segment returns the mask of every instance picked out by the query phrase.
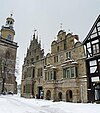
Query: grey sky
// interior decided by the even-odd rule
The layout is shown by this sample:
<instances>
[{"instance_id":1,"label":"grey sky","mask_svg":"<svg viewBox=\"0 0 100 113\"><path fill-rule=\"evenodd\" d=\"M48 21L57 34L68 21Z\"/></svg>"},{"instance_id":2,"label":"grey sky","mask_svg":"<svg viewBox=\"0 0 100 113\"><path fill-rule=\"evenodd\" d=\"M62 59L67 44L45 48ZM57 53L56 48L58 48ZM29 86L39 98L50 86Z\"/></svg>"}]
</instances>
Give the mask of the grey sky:
<instances>
[{"instance_id":1,"label":"grey sky","mask_svg":"<svg viewBox=\"0 0 100 113\"><path fill-rule=\"evenodd\" d=\"M15 20L15 26L14 24L16 34L15 37L15 41L18 42L19 47L18 50L17 56L19 57L20 63L20 70L21 68L22 63L23 65L24 54L26 54L26 51L33 34L34 28L38 30L38 35L40 40L41 39L42 44L42 48L44 44L44 48L46 53L49 52L51 42L53 41L57 34L60 29L60 23L64 24L63 25L63 28L67 33L70 28L70 32L72 32L75 34L79 35L80 40L83 41L91 27L91 26L97 17L100 13L100 0L0 0L0 26L4 25L5 23L5 18L9 16L11 11L13 10L13 17Z\"/></svg>"}]
</instances>

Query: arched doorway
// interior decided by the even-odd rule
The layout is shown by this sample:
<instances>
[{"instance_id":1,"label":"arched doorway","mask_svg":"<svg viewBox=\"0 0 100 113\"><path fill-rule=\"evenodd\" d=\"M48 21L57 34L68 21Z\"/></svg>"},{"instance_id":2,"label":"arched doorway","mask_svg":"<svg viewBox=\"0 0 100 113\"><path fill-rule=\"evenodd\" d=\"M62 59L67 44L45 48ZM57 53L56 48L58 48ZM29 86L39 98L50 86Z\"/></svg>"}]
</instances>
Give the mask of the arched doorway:
<instances>
[{"instance_id":1,"label":"arched doorway","mask_svg":"<svg viewBox=\"0 0 100 113\"><path fill-rule=\"evenodd\" d=\"M58 96L59 101L62 101L62 92L60 92L59 91Z\"/></svg>"},{"instance_id":2,"label":"arched doorway","mask_svg":"<svg viewBox=\"0 0 100 113\"><path fill-rule=\"evenodd\" d=\"M49 90L47 90L46 95L46 99L49 100L51 99L51 91Z\"/></svg>"},{"instance_id":3,"label":"arched doorway","mask_svg":"<svg viewBox=\"0 0 100 113\"><path fill-rule=\"evenodd\" d=\"M69 91L66 91L66 102L72 102L73 95L71 90L67 90Z\"/></svg>"}]
</instances>

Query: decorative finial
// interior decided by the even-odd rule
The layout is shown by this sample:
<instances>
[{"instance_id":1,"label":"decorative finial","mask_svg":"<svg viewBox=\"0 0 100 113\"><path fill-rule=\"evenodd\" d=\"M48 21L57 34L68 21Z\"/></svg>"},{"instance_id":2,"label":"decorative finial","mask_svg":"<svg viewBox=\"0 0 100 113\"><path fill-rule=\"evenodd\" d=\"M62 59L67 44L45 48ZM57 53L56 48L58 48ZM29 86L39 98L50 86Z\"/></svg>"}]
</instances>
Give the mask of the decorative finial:
<instances>
[{"instance_id":1,"label":"decorative finial","mask_svg":"<svg viewBox=\"0 0 100 113\"><path fill-rule=\"evenodd\" d=\"M35 38L35 32L37 31L34 27L34 31L33 38Z\"/></svg>"},{"instance_id":2,"label":"decorative finial","mask_svg":"<svg viewBox=\"0 0 100 113\"><path fill-rule=\"evenodd\" d=\"M36 31L37 31L34 27L34 36Z\"/></svg>"},{"instance_id":3,"label":"decorative finial","mask_svg":"<svg viewBox=\"0 0 100 113\"><path fill-rule=\"evenodd\" d=\"M62 28L63 24L61 22L60 24L60 28L62 31Z\"/></svg>"},{"instance_id":4,"label":"decorative finial","mask_svg":"<svg viewBox=\"0 0 100 113\"><path fill-rule=\"evenodd\" d=\"M11 14L11 18L13 15L14 14Z\"/></svg>"},{"instance_id":5,"label":"decorative finial","mask_svg":"<svg viewBox=\"0 0 100 113\"><path fill-rule=\"evenodd\" d=\"M70 29L68 29L68 32L70 32Z\"/></svg>"},{"instance_id":6,"label":"decorative finial","mask_svg":"<svg viewBox=\"0 0 100 113\"><path fill-rule=\"evenodd\" d=\"M37 31L34 27L34 33Z\"/></svg>"},{"instance_id":7,"label":"decorative finial","mask_svg":"<svg viewBox=\"0 0 100 113\"><path fill-rule=\"evenodd\" d=\"M12 18L13 14L13 10L9 13L11 13L10 15Z\"/></svg>"}]
</instances>

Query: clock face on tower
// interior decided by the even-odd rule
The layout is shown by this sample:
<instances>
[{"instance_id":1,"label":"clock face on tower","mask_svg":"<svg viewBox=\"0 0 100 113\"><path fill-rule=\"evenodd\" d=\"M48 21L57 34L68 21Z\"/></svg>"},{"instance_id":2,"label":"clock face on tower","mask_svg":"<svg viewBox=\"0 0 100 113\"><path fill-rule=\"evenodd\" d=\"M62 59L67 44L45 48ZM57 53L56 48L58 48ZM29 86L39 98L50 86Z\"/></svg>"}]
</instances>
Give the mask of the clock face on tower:
<instances>
[{"instance_id":1,"label":"clock face on tower","mask_svg":"<svg viewBox=\"0 0 100 113\"><path fill-rule=\"evenodd\" d=\"M10 41L12 40L12 36L10 34L8 35L7 36L7 40L11 40Z\"/></svg>"}]
</instances>

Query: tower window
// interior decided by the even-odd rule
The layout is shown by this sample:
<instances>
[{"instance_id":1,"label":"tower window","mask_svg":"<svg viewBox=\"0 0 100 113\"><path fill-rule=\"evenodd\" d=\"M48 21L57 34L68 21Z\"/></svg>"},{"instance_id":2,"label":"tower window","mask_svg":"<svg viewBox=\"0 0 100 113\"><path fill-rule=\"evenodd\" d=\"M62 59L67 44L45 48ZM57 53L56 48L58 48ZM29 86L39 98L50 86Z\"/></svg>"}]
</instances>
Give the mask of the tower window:
<instances>
[{"instance_id":1,"label":"tower window","mask_svg":"<svg viewBox=\"0 0 100 113\"><path fill-rule=\"evenodd\" d=\"M58 56L54 56L54 63L57 63L58 61Z\"/></svg>"},{"instance_id":2,"label":"tower window","mask_svg":"<svg viewBox=\"0 0 100 113\"><path fill-rule=\"evenodd\" d=\"M13 24L11 20L10 25L12 25Z\"/></svg>"}]
</instances>

